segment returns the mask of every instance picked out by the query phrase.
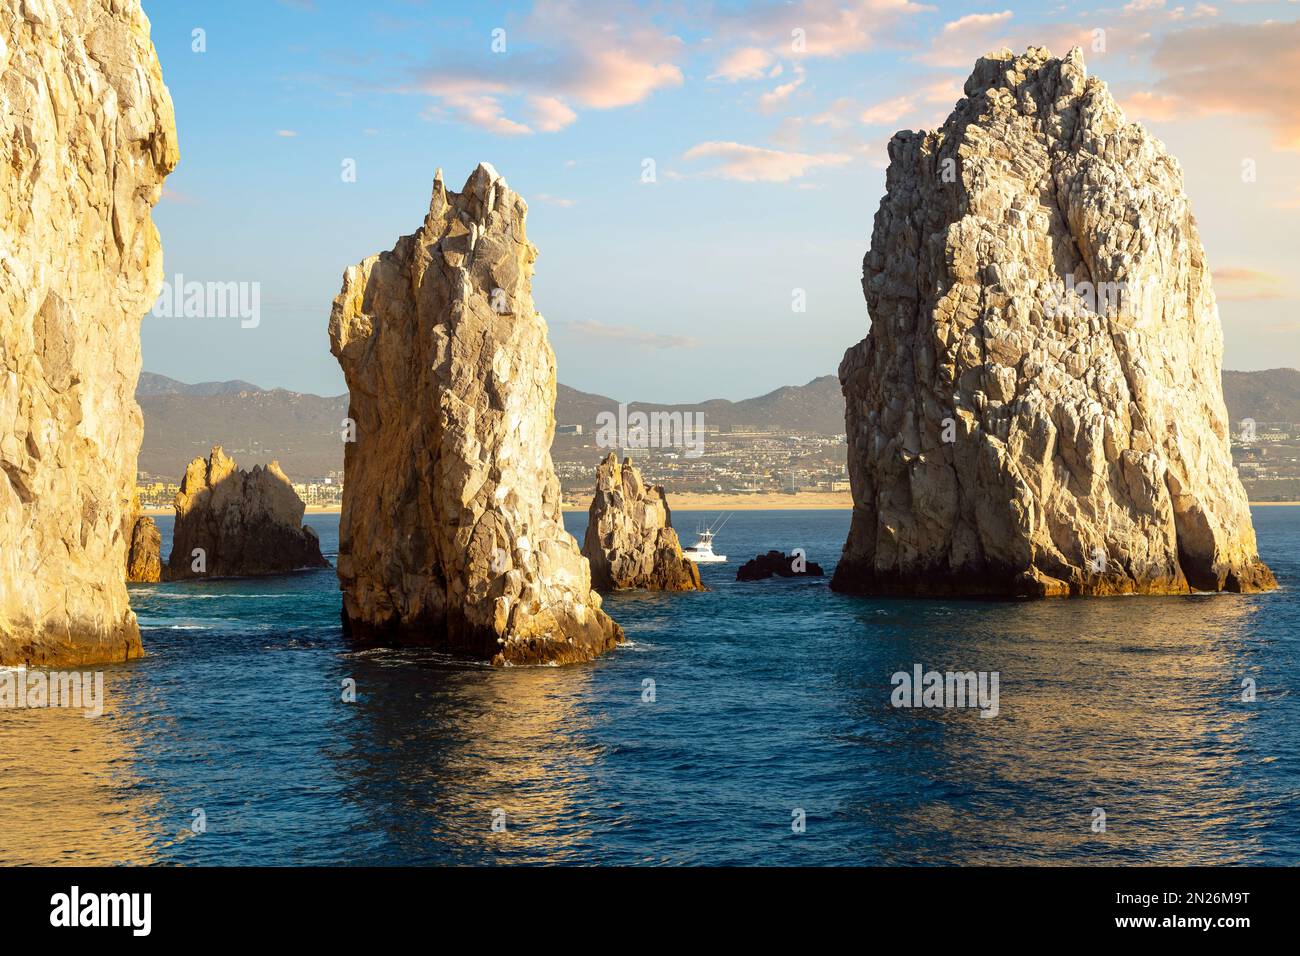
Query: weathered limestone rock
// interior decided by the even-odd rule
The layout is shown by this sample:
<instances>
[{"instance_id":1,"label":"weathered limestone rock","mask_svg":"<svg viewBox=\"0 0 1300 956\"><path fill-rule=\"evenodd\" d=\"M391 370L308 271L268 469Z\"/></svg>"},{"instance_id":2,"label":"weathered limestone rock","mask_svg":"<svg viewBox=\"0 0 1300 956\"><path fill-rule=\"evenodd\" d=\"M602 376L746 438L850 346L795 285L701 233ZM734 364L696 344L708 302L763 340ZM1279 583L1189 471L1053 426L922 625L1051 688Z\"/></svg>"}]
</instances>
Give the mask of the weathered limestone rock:
<instances>
[{"instance_id":1,"label":"weathered limestone rock","mask_svg":"<svg viewBox=\"0 0 1300 956\"><path fill-rule=\"evenodd\" d=\"M139 514L138 500L133 499L128 526L127 540L126 579L128 583L152 583L160 581L162 572L161 557L161 536L152 517Z\"/></svg>"},{"instance_id":2,"label":"weathered limestone rock","mask_svg":"<svg viewBox=\"0 0 1300 956\"><path fill-rule=\"evenodd\" d=\"M798 577L823 577L824 572L821 566L815 562L809 562L800 554L787 555L780 551L771 550L748 561L737 571L736 581L750 581L765 580L775 576L787 578Z\"/></svg>"},{"instance_id":3,"label":"weathered limestone rock","mask_svg":"<svg viewBox=\"0 0 1300 956\"><path fill-rule=\"evenodd\" d=\"M212 577L253 576L282 573L299 569L330 567L322 555L315 531L301 522L306 507L275 460L265 467L255 466L251 471L237 470L235 461L224 454L221 446L213 446L209 458L195 458L188 467L175 500L176 515L171 552L166 573L167 580Z\"/></svg>"},{"instance_id":4,"label":"weathered limestone rock","mask_svg":"<svg viewBox=\"0 0 1300 956\"><path fill-rule=\"evenodd\" d=\"M162 273L160 242L149 213L178 158L172 106L150 38L148 23L136 0L25 0L0 9L0 138L5 144L5 168L0 180L0 562L0 664L84 664L131 658L143 653L124 581L127 521L143 429L133 393L140 368L139 320L154 302Z\"/></svg>"},{"instance_id":5,"label":"weathered limestone rock","mask_svg":"<svg viewBox=\"0 0 1300 956\"><path fill-rule=\"evenodd\" d=\"M1128 123L1103 83L1087 76L1079 49L1058 60L1038 47L1016 58L1008 50L979 60L952 115L937 132L897 133L862 281L872 321L867 339L847 351L839 372L846 399L850 473L855 504L851 528L832 586L841 591L923 595L1033 595L1252 591L1276 586L1259 557L1245 495L1232 466L1220 373L1222 339L1210 274L1175 159L1139 125Z\"/></svg>"},{"instance_id":6,"label":"weathered limestone rock","mask_svg":"<svg viewBox=\"0 0 1300 956\"><path fill-rule=\"evenodd\" d=\"M591 505L582 551L590 562L593 587L602 590L639 588L657 590L704 590L697 566L683 555L676 531L671 527L671 515L663 488L646 486L638 469L626 458L621 465L612 451L598 467L596 491Z\"/></svg>"},{"instance_id":7,"label":"weathered limestone rock","mask_svg":"<svg viewBox=\"0 0 1300 956\"><path fill-rule=\"evenodd\" d=\"M525 234L526 204L490 166L481 163L458 194L446 190L438 171L428 214L417 233L399 239L394 249L347 269L329 321L331 348L346 374L356 441L347 443L338 568L345 626L359 641L424 643L504 664L567 663L589 659L622 641L622 631L601 609L601 599L591 588L589 565L562 524L560 487L550 456L556 392L555 358L530 294L535 250Z\"/></svg>"}]
</instances>

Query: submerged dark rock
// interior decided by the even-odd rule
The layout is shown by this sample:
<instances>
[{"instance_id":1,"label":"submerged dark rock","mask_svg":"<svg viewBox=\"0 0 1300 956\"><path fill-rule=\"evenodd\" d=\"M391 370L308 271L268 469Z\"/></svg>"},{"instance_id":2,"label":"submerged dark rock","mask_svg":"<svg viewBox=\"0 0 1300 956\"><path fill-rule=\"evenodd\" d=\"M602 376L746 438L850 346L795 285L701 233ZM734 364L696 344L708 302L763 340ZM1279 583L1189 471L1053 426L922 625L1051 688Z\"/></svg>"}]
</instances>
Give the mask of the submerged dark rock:
<instances>
[{"instance_id":1,"label":"submerged dark rock","mask_svg":"<svg viewBox=\"0 0 1300 956\"><path fill-rule=\"evenodd\" d=\"M825 575L819 563L809 562L799 551L792 555L787 555L780 551L771 550L765 554L757 556L746 563L738 570L736 580L741 581L765 580L774 576L785 577L820 577Z\"/></svg>"}]
</instances>

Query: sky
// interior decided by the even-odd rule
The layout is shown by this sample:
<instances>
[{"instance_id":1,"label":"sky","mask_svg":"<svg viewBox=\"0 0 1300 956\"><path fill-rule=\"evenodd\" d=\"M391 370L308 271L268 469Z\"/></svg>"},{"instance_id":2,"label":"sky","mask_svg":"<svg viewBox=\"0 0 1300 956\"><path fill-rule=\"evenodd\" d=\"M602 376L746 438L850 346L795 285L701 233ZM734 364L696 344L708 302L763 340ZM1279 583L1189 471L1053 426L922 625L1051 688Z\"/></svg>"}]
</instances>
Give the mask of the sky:
<instances>
[{"instance_id":1,"label":"sky","mask_svg":"<svg viewBox=\"0 0 1300 956\"><path fill-rule=\"evenodd\" d=\"M344 269L419 228L437 168L456 190L479 161L489 161L529 203L528 236L539 250L532 292L550 330L561 383L626 401L737 400L831 373L870 325L859 282L893 131L937 127L950 112L976 59L986 51L1040 45L1060 56L1081 45L1090 74L1104 78L1128 115L1153 131L1179 160L1216 281L1228 369L1300 367L1300 270L1300 4L1292 2L1131 3L1112 6L841 0L694 3L546 0L518 3L300 0L143 0L175 110L182 159L153 215L162 235L167 280L258 284L260 319L145 317L144 369L190 382L231 379L328 395L346 390L328 346L327 321Z\"/></svg>"}]
</instances>

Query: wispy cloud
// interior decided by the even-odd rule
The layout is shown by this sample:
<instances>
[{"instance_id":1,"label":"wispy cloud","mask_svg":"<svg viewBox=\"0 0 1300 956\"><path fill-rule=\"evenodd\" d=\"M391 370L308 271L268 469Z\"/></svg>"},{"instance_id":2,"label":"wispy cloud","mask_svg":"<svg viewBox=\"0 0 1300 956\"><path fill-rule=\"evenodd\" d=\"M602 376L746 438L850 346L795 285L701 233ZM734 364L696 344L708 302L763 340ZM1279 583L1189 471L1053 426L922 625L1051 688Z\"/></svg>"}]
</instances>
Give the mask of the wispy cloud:
<instances>
[{"instance_id":1,"label":"wispy cloud","mask_svg":"<svg viewBox=\"0 0 1300 956\"><path fill-rule=\"evenodd\" d=\"M1164 74L1157 84L1158 91L1179 102L1187 114L1214 112L1240 114L1253 117L1272 131L1277 148L1300 151L1300 26L1299 20L1290 22L1268 22L1253 24L1222 24L1194 27L1169 33L1159 41L1151 63Z\"/></svg>"},{"instance_id":2,"label":"wispy cloud","mask_svg":"<svg viewBox=\"0 0 1300 956\"><path fill-rule=\"evenodd\" d=\"M298 136L298 132L290 129L280 129L275 131L276 136L284 138L293 138Z\"/></svg>"},{"instance_id":3,"label":"wispy cloud","mask_svg":"<svg viewBox=\"0 0 1300 956\"><path fill-rule=\"evenodd\" d=\"M1120 104L1130 122L1144 120L1159 122L1177 119L1181 112L1178 97L1147 91L1138 91L1121 99Z\"/></svg>"},{"instance_id":4,"label":"wispy cloud","mask_svg":"<svg viewBox=\"0 0 1300 956\"><path fill-rule=\"evenodd\" d=\"M612 109L640 103L658 90L682 85L684 76L676 61L685 46L679 38L658 28L645 13L630 5L608 5L589 0L537 0L530 14L505 34L506 52L493 53L486 39L479 54L458 59L441 57L437 65L417 71L408 89L435 98L434 115L441 115L500 134L511 135L559 131L576 120L578 108ZM507 102L528 110L532 125L507 116Z\"/></svg>"},{"instance_id":5,"label":"wispy cloud","mask_svg":"<svg viewBox=\"0 0 1300 956\"><path fill-rule=\"evenodd\" d=\"M745 182L784 182L800 178L813 169L847 163L851 157L840 153L807 153L776 150L733 142L704 142L691 147L682 155L685 160L713 160L716 164L703 174Z\"/></svg>"},{"instance_id":6,"label":"wispy cloud","mask_svg":"<svg viewBox=\"0 0 1300 956\"><path fill-rule=\"evenodd\" d=\"M1212 274L1216 285L1217 298L1226 301L1250 301L1287 298L1286 283L1281 276L1258 270L1243 268L1227 267L1213 270Z\"/></svg>"},{"instance_id":7,"label":"wispy cloud","mask_svg":"<svg viewBox=\"0 0 1300 956\"><path fill-rule=\"evenodd\" d=\"M719 79L734 82L744 80L758 79L766 76L775 59L771 52L760 47L744 46L730 52L720 61L710 79Z\"/></svg>"},{"instance_id":8,"label":"wispy cloud","mask_svg":"<svg viewBox=\"0 0 1300 956\"><path fill-rule=\"evenodd\" d=\"M568 208L576 205L577 200L559 197L546 193L535 193L532 198L545 204L561 208Z\"/></svg>"},{"instance_id":9,"label":"wispy cloud","mask_svg":"<svg viewBox=\"0 0 1300 956\"><path fill-rule=\"evenodd\" d=\"M689 336L663 334L621 325L608 325L591 320L579 320L559 323L560 327L571 333L583 337L614 341L660 349L685 348L694 348L699 341Z\"/></svg>"}]
</instances>

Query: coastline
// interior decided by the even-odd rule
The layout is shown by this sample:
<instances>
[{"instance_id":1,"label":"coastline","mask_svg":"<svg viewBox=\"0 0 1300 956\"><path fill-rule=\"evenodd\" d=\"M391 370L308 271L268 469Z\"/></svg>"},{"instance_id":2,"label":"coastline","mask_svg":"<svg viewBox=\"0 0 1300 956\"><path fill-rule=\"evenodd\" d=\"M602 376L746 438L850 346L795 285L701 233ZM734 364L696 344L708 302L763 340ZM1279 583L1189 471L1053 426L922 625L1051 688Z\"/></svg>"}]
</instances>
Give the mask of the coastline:
<instances>
[{"instance_id":1,"label":"coastline","mask_svg":"<svg viewBox=\"0 0 1300 956\"><path fill-rule=\"evenodd\" d=\"M668 503L671 510L690 511L809 510L850 510L852 506L851 494L844 492L802 492L794 494L768 493L744 494L669 494ZM326 506L310 505L304 510L307 515L338 514L342 509L338 506ZM1273 507L1300 507L1300 501L1284 501L1280 502L1250 501L1250 506ZM175 514L173 508L148 507L141 509L140 514L157 517ZM589 504L566 501L563 505L563 512L586 512Z\"/></svg>"}]
</instances>

